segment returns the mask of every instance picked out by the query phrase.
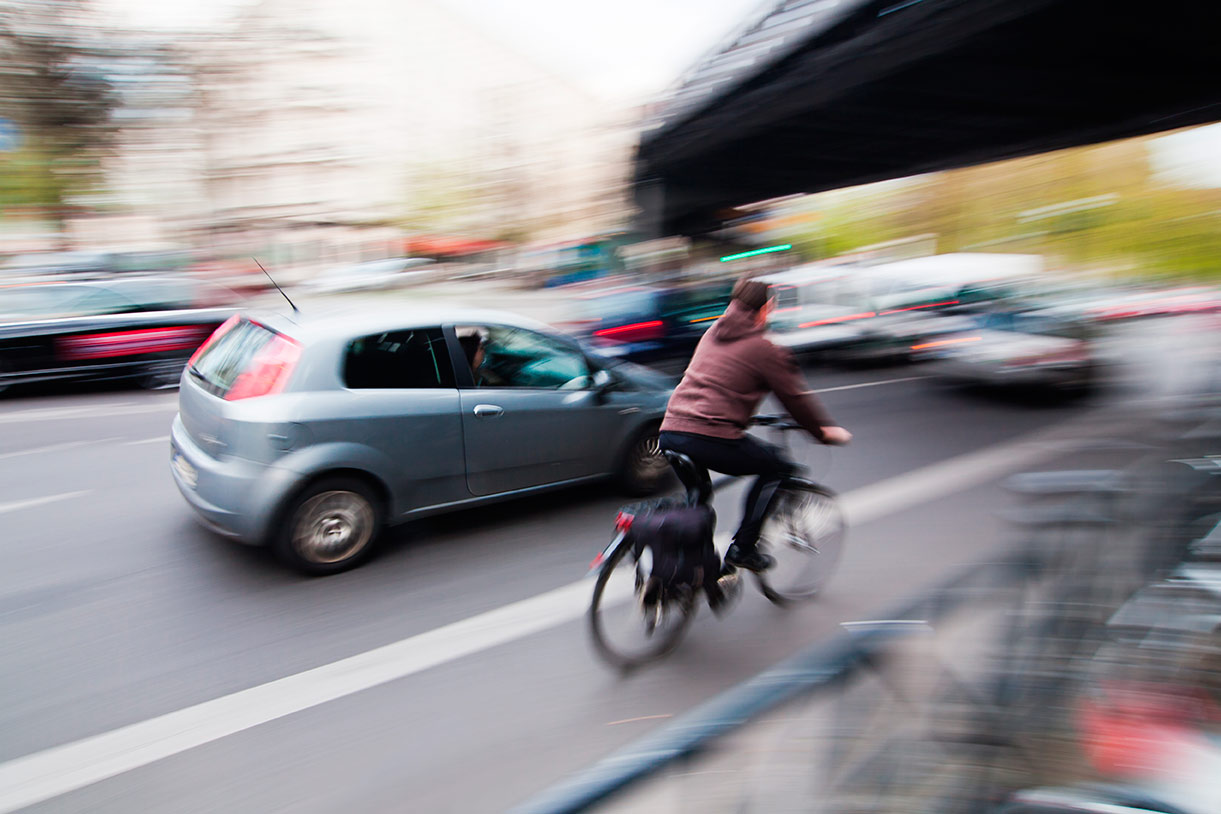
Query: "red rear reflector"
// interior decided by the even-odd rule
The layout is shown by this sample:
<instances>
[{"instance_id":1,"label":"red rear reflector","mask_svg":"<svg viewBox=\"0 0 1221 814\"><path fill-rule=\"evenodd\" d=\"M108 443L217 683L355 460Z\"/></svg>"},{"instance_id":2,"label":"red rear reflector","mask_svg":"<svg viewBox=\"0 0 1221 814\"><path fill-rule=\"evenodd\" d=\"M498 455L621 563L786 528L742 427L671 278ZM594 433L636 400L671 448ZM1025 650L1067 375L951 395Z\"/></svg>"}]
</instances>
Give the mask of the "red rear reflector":
<instances>
[{"instance_id":1,"label":"red rear reflector","mask_svg":"<svg viewBox=\"0 0 1221 814\"><path fill-rule=\"evenodd\" d=\"M589 566L589 570L592 570L596 568L603 562L603 556L600 552L591 562Z\"/></svg>"},{"instance_id":2,"label":"red rear reflector","mask_svg":"<svg viewBox=\"0 0 1221 814\"><path fill-rule=\"evenodd\" d=\"M594 336L618 342L626 342L658 339L662 338L664 322L658 320L636 323L601 329L594 332Z\"/></svg>"},{"instance_id":3,"label":"red rear reflector","mask_svg":"<svg viewBox=\"0 0 1221 814\"><path fill-rule=\"evenodd\" d=\"M225 395L225 399L231 401L274 394L282 391L301 354L301 346L296 342L282 335L277 334L260 350L256 353L248 369L237 377L233 385Z\"/></svg>"},{"instance_id":4,"label":"red rear reflector","mask_svg":"<svg viewBox=\"0 0 1221 814\"><path fill-rule=\"evenodd\" d=\"M228 319L217 328L206 341L198 347L188 361L188 366L193 364L203 352L237 324L240 318L235 314Z\"/></svg>"}]
</instances>

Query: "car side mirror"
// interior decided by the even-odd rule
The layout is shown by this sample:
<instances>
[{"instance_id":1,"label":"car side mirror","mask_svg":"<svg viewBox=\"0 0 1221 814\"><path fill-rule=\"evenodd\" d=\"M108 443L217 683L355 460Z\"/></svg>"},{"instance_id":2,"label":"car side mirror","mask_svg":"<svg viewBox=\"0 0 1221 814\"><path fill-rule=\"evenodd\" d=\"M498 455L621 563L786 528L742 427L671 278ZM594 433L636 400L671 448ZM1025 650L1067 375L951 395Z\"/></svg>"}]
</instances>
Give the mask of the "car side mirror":
<instances>
[{"instance_id":1,"label":"car side mirror","mask_svg":"<svg viewBox=\"0 0 1221 814\"><path fill-rule=\"evenodd\" d=\"M605 369L598 369L593 373L592 380L592 388L599 398L603 397L615 389L616 381L615 377Z\"/></svg>"}]
</instances>

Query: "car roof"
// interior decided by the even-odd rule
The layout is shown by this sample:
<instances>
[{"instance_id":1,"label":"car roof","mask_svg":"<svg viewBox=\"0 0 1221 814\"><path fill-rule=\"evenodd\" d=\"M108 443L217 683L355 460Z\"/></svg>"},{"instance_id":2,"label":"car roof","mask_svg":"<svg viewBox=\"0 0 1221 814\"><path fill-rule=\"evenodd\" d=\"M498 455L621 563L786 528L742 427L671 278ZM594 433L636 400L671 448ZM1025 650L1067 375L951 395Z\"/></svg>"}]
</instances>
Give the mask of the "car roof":
<instances>
[{"instance_id":1,"label":"car roof","mask_svg":"<svg viewBox=\"0 0 1221 814\"><path fill-rule=\"evenodd\" d=\"M1042 257L1038 255L971 252L958 252L912 258L884 263L868 267L866 273L871 276L901 279L920 284L935 285L964 285L995 280L1012 280L1036 275L1042 269Z\"/></svg>"},{"instance_id":2,"label":"car roof","mask_svg":"<svg viewBox=\"0 0 1221 814\"><path fill-rule=\"evenodd\" d=\"M286 308L275 310L252 310L245 313L247 317L272 329L303 341L342 339L394 330L450 324L506 324L557 334L554 328L539 321L503 310L472 308L454 304L431 303L427 306L419 305L390 306L386 305L334 307L322 309L308 306L304 311L293 313Z\"/></svg>"}]
</instances>

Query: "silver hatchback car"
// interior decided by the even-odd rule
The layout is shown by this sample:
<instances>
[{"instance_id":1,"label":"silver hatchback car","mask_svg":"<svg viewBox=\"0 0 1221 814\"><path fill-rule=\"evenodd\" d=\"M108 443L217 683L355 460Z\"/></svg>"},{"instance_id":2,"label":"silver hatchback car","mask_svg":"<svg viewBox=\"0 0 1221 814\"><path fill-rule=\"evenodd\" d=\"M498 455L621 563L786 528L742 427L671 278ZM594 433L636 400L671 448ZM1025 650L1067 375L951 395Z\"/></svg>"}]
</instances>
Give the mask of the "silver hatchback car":
<instances>
[{"instance_id":1,"label":"silver hatchback car","mask_svg":"<svg viewBox=\"0 0 1221 814\"><path fill-rule=\"evenodd\" d=\"M672 387L671 380L649 370L598 356L543 325L503 312L437 308L424 310L321 316L254 314L233 316L197 351L184 371L171 438L171 473L182 495L210 528L249 543L270 545L290 565L316 575L344 570L366 558L384 525L599 478L616 477L629 492L644 494L659 488L670 472L657 447L657 433Z\"/></svg>"}]
</instances>

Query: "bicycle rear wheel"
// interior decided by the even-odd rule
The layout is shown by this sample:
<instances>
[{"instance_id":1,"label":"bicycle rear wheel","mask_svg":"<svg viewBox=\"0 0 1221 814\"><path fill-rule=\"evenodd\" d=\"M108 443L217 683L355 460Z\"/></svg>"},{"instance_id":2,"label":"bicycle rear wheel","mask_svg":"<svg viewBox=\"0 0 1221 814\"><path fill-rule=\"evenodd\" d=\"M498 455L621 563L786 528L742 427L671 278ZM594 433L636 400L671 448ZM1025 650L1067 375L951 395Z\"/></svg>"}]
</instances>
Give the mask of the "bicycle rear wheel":
<instances>
[{"instance_id":1,"label":"bicycle rear wheel","mask_svg":"<svg viewBox=\"0 0 1221 814\"><path fill-rule=\"evenodd\" d=\"M623 545L603 564L596 581L589 614L590 630L595 647L601 657L609 663L623 669L635 667L666 655L676 647L695 614L695 596L693 590L655 602L646 594L645 569L633 554L631 546Z\"/></svg>"},{"instance_id":2,"label":"bicycle rear wheel","mask_svg":"<svg viewBox=\"0 0 1221 814\"><path fill-rule=\"evenodd\" d=\"M801 483L785 483L778 490L760 534L759 550L775 558L776 563L766 571L756 575L762 592L772 603L785 604L809 599L820 591L833 574L842 553L846 526L842 510L834 493L815 484Z\"/></svg>"}]
</instances>

